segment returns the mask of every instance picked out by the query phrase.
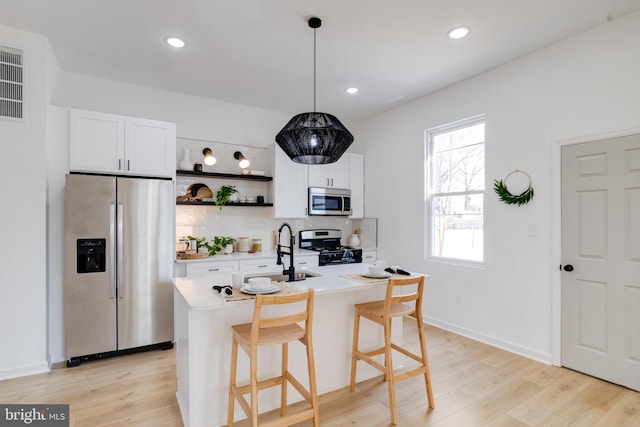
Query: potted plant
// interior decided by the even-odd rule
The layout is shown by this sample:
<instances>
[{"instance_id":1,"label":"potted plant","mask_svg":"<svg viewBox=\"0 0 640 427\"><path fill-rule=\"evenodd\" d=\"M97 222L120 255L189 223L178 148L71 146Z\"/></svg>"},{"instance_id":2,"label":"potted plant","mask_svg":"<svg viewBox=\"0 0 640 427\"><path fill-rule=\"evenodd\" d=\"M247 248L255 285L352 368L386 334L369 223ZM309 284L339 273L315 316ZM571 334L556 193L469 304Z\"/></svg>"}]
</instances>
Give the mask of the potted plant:
<instances>
[{"instance_id":1,"label":"potted plant","mask_svg":"<svg viewBox=\"0 0 640 427\"><path fill-rule=\"evenodd\" d=\"M212 239L213 246L217 248L227 255L233 252L233 245L236 240L235 238L229 237L219 236L215 236L213 240Z\"/></svg>"},{"instance_id":2,"label":"potted plant","mask_svg":"<svg viewBox=\"0 0 640 427\"><path fill-rule=\"evenodd\" d=\"M215 204L222 210L223 205L227 204L233 194L238 193L238 191L235 186L229 185L223 185L217 192Z\"/></svg>"}]
</instances>

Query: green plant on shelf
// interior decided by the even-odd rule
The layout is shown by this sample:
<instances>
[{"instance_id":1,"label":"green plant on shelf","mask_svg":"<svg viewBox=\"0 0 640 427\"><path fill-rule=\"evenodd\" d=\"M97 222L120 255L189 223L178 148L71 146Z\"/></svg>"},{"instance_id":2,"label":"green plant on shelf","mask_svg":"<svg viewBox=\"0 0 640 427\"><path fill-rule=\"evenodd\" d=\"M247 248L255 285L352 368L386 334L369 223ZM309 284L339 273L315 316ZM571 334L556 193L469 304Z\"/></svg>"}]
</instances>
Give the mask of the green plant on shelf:
<instances>
[{"instance_id":1,"label":"green plant on shelf","mask_svg":"<svg viewBox=\"0 0 640 427\"><path fill-rule=\"evenodd\" d=\"M217 192L215 204L222 210L223 205L227 204L233 194L238 193L238 191L235 186L231 185L223 185Z\"/></svg>"}]
</instances>

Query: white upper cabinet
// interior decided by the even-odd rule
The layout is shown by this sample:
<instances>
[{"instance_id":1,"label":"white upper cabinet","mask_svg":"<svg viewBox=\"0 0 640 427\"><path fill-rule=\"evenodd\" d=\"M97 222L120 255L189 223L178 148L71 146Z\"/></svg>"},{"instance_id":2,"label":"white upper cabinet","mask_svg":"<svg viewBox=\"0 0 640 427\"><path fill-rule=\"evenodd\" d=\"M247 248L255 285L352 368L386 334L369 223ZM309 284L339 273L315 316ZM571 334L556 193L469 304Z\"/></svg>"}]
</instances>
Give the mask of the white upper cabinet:
<instances>
[{"instance_id":1,"label":"white upper cabinet","mask_svg":"<svg viewBox=\"0 0 640 427\"><path fill-rule=\"evenodd\" d=\"M361 154L351 153L347 153L349 164L349 185L348 187L351 191L351 205L352 213L351 218L364 218L364 156Z\"/></svg>"},{"instance_id":2,"label":"white upper cabinet","mask_svg":"<svg viewBox=\"0 0 640 427\"><path fill-rule=\"evenodd\" d=\"M345 153L339 160L331 164L309 165L309 186L314 187L327 187L347 189L349 188L349 153Z\"/></svg>"},{"instance_id":3,"label":"white upper cabinet","mask_svg":"<svg viewBox=\"0 0 640 427\"><path fill-rule=\"evenodd\" d=\"M273 172L274 178L270 188L270 197L274 205L274 218L303 218L307 216L308 179L308 166L303 164L299 164L292 161L277 144L272 145L274 153L273 158Z\"/></svg>"},{"instance_id":4,"label":"white upper cabinet","mask_svg":"<svg viewBox=\"0 0 640 427\"><path fill-rule=\"evenodd\" d=\"M175 173L175 160L176 126L172 123L80 110L70 110L70 170L77 171L164 177L173 177Z\"/></svg>"},{"instance_id":5,"label":"white upper cabinet","mask_svg":"<svg viewBox=\"0 0 640 427\"><path fill-rule=\"evenodd\" d=\"M305 165L294 162L274 143L273 170L274 179L272 184L270 197L274 204L274 218L305 218L308 214L308 187L329 187L347 189L351 189L351 207L353 212L350 218L362 218L364 214L364 158L363 154L345 153L336 163L321 165Z\"/></svg>"},{"instance_id":6,"label":"white upper cabinet","mask_svg":"<svg viewBox=\"0 0 640 427\"><path fill-rule=\"evenodd\" d=\"M70 110L70 169L74 171L117 173L122 172L123 165L125 132L124 117L87 111Z\"/></svg>"},{"instance_id":7,"label":"white upper cabinet","mask_svg":"<svg viewBox=\"0 0 640 427\"><path fill-rule=\"evenodd\" d=\"M172 123L138 118L125 118L125 159L127 163L125 173L137 175L172 177L175 173L176 167L176 125Z\"/></svg>"}]
</instances>

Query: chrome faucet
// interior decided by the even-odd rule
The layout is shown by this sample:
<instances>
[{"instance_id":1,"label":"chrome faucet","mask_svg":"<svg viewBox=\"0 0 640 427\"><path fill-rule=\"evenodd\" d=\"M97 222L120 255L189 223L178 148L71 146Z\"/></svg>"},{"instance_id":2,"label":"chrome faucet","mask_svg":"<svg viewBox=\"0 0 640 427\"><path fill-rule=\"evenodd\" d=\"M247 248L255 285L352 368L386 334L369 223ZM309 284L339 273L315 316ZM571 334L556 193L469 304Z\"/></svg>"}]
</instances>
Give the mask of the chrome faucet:
<instances>
[{"instance_id":1,"label":"chrome faucet","mask_svg":"<svg viewBox=\"0 0 640 427\"><path fill-rule=\"evenodd\" d=\"M278 231L277 259L277 265L283 265L283 274L288 276L288 283L296 280L295 270L294 263L294 253L295 237L293 231L291 227L288 223L283 223L280 227ZM282 246L280 242L281 240L281 234L285 226L289 229L289 246ZM289 269L285 269L282 259L282 255L288 255L290 256L290 260ZM283 251L283 247L288 248L288 252Z\"/></svg>"}]
</instances>

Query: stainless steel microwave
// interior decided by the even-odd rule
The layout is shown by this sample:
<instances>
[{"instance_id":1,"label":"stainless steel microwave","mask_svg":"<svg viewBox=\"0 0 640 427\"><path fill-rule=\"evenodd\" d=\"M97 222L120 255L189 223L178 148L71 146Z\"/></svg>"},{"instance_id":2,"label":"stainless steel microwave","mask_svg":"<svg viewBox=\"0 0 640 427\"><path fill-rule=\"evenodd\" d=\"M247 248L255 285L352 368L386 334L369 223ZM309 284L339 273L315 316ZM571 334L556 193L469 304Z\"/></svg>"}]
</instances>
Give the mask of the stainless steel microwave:
<instances>
[{"instance_id":1,"label":"stainless steel microwave","mask_svg":"<svg viewBox=\"0 0 640 427\"><path fill-rule=\"evenodd\" d=\"M348 216L352 214L351 203L351 190L347 189L313 187L309 187L308 208L309 215L344 216Z\"/></svg>"}]
</instances>

